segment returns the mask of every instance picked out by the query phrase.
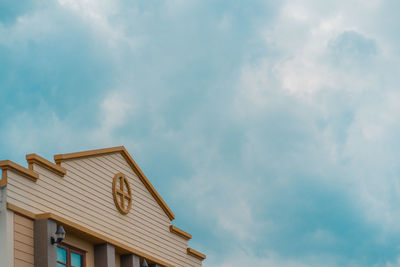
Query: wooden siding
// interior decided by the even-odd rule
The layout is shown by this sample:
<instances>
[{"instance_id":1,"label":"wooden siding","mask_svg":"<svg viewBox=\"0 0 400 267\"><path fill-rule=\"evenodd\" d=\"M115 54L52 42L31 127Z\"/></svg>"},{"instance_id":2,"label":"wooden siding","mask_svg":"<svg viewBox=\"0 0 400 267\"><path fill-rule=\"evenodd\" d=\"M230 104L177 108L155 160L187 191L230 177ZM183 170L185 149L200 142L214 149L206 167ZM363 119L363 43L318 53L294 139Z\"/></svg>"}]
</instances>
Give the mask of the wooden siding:
<instances>
[{"instance_id":1,"label":"wooden siding","mask_svg":"<svg viewBox=\"0 0 400 267\"><path fill-rule=\"evenodd\" d=\"M121 255L116 253L115 256L115 267L120 267L120 259Z\"/></svg>"},{"instance_id":2,"label":"wooden siding","mask_svg":"<svg viewBox=\"0 0 400 267\"><path fill-rule=\"evenodd\" d=\"M100 156L66 161L61 164L67 171L67 175L63 178L36 164L32 168L41 175L36 183L22 177L16 173L10 171L8 182L8 202L36 214L40 213L49 212L56 214L112 239L116 240L142 252L173 265L181 267L191 266L200 267L202 262L186 254L187 240L169 231L170 220L166 214L133 171L121 154L110 154ZM118 171L125 174L131 185L133 197L132 209L128 215L123 215L119 213L113 201L112 190L113 177Z\"/></svg>"},{"instance_id":3,"label":"wooden siding","mask_svg":"<svg viewBox=\"0 0 400 267\"><path fill-rule=\"evenodd\" d=\"M197 258L192 256L192 255L187 254L186 257L187 257L186 260L186 267L197 267L202 266L202 262L201 260Z\"/></svg>"},{"instance_id":4,"label":"wooden siding","mask_svg":"<svg viewBox=\"0 0 400 267\"><path fill-rule=\"evenodd\" d=\"M64 243L71 246L82 250L86 252L86 267L94 267L94 245L76 236L70 234L66 234L65 240L62 242Z\"/></svg>"},{"instance_id":5,"label":"wooden siding","mask_svg":"<svg viewBox=\"0 0 400 267\"><path fill-rule=\"evenodd\" d=\"M34 224L33 220L27 218L14 213L14 263L15 267L34 267L34 237L33 224Z\"/></svg>"}]
</instances>

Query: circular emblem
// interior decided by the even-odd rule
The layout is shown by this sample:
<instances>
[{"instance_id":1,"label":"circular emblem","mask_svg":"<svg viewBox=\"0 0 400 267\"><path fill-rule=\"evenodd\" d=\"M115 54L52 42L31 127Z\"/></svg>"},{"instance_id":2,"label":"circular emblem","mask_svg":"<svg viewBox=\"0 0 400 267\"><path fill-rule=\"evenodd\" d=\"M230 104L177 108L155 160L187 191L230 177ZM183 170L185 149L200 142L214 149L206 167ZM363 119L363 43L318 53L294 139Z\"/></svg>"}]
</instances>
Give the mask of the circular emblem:
<instances>
[{"instance_id":1,"label":"circular emblem","mask_svg":"<svg viewBox=\"0 0 400 267\"><path fill-rule=\"evenodd\" d=\"M130 186L128 180L125 175L121 173L118 173L114 176L112 189L113 191L113 196L115 204L117 208L121 214L128 214L132 206L132 194Z\"/></svg>"}]
</instances>

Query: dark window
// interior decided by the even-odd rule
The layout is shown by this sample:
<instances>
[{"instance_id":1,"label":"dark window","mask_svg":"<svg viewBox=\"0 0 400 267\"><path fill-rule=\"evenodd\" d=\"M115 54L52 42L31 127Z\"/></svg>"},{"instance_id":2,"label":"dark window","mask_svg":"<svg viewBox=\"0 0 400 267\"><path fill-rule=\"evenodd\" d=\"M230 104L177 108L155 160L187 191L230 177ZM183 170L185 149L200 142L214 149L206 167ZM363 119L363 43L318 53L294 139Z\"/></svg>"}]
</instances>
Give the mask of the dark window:
<instances>
[{"instance_id":1,"label":"dark window","mask_svg":"<svg viewBox=\"0 0 400 267\"><path fill-rule=\"evenodd\" d=\"M86 264L85 257L86 252L68 245L62 244L57 246L57 267L85 267Z\"/></svg>"}]
</instances>

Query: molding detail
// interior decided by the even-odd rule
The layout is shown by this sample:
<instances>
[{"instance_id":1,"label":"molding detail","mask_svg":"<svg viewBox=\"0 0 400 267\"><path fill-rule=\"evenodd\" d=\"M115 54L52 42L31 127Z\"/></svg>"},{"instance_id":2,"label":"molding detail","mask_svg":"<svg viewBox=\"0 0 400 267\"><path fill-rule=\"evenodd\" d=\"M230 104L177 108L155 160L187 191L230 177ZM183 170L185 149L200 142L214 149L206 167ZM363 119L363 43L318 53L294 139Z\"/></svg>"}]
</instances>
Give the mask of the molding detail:
<instances>
[{"instance_id":1,"label":"molding detail","mask_svg":"<svg viewBox=\"0 0 400 267\"><path fill-rule=\"evenodd\" d=\"M11 170L16 172L24 177L29 179L35 182L39 179L39 174L18 164L13 162L14 161L6 160L2 160L4 161L0 161L0 169L2 169L4 174L5 169L6 171Z\"/></svg>"},{"instance_id":2,"label":"molding detail","mask_svg":"<svg viewBox=\"0 0 400 267\"><path fill-rule=\"evenodd\" d=\"M192 239L192 235L182 230L175 226L171 225L170 224L169 230L170 228L170 232L175 234L185 239L185 240L189 240Z\"/></svg>"},{"instance_id":3,"label":"molding detail","mask_svg":"<svg viewBox=\"0 0 400 267\"><path fill-rule=\"evenodd\" d=\"M8 183L7 176L7 169L3 169L2 172L2 176L0 182L0 188L7 186L7 181Z\"/></svg>"},{"instance_id":4,"label":"molding detail","mask_svg":"<svg viewBox=\"0 0 400 267\"><path fill-rule=\"evenodd\" d=\"M206 255L202 253L191 248L187 248L187 254L195 257L201 260L202 260L206 259Z\"/></svg>"},{"instance_id":5,"label":"molding detail","mask_svg":"<svg viewBox=\"0 0 400 267\"><path fill-rule=\"evenodd\" d=\"M116 206L120 213L124 215L128 214L132 206L132 191L128 180L124 174L122 173L117 173L114 177L112 186L113 198ZM128 203L126 204L125 202L127 199Z\"/></svg>"},{"instance_id":6,"label":"molding detail","mask_svg":"<svg viewBox=\"0 0 400 267\"><path fill-rule=\"evenodd\" d=\"M60 165L63 161L81 158L104 155L114 153L121 153L122 155L142 182L164 211L171 221L174 220L175 216L171 210L159 194L139 167L127 151L124 146L117 146L119 147L114 147L87 151L71 153L63 154L58 154L53 157L57 165Z\"/></svg>"},{"instance_id":7,"label":"molding detail","mask_svg":"<svg viewBox=\"0 0 400 267\"><path fill-rule=\"evenodd\" d=\"M32 170L33 170L33 165L34 163L37 164L42 167L57 174L58 175L62 176L62 177L66 175L66 169L49 161L42 157L34 153L32 154L28 154L26 155L26 159L29 165L29 169Z\"/></svg>"},{"instance_id":8,"label":"molding detail","mask_svg":"<svg viewBox=\"0 0 400 267\"><path fill-rule=\"evenodd\" d=\"M8 209L14 212L29 218L34 220L35 218L36 220L36 215L33 213L19 207L10 203L7 203L7 209Z\"/></svg>"},{"instance_id":9,"label":"molding detail","mask_svg":"<svg viewBox=\"0 0 400 267\"><path fill-rule=\"evenodd\" d=\"M100 149L92 150L77 152L61 154L58 154L54 155L54 161L59 165L62 161L89 157L93 156L97 156L115 153L117 152L121 152L126 149L122 146L117 146L119 147L113 147Z\"/></svg>"}]
</instances>

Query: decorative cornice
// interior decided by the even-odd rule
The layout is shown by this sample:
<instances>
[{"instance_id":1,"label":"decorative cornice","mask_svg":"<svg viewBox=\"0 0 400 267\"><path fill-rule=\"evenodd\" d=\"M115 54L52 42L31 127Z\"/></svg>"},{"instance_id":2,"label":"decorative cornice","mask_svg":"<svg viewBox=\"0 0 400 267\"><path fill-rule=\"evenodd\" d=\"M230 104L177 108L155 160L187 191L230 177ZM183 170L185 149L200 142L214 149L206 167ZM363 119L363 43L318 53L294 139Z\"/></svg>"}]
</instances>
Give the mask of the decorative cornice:
<instances>
[{"instance_id":1,"label":"decorative cornice","mask_svg":"<svg viewBox=\"0 0 400 267\"><path fill-rule=\"evenodd\" d=\"M0 170L1 168L3 172L9 170L14 171L26 178L27 178L35 182L39 179L39 174L35 172L9 160L2 160L4 161L0 161Z\"/></svg>"},{"instance_id":2,"label":"decorative cornice","mask_svg":"<svg viewBox=\"0 0 400 267\"><path fill-rule=\"evenodd\" d=\"M35 214L17 206L13 204L9 203L7 203L7 209L8 209L14 212L29 218L34 220L35 218L36 220L36 216Z\"/></svg>"},{"instance_id":3,"label":"decorative cornice","mask_svg":"<svg viewBox=\"0 0 400 267\"><path fill-rule=\"evenodd\" d=\"M0 182L0 188L3 187L7 186L7 181L8 183L7 176L7 171L8 170L4 169L2 171L2 176Z\"/></svg>"},{"instance_id":4,"label":"decorative cornice","mask_svg":"<svg viewBox=\"0 0 400 267\"><path fill-rule=\"evenodd\" d=\"M206 259L206 255L202 253L191 248L187 248L187 254L195 257L201 260L202 260Z\"/></svg>"},{"instance_id":5,"label":"decorative cornice","mask_svg":"<svg viewBox=\"0 0 400 267\"><path fill-rule=\"evenodd\" d=\"M175 234L185 239L186 240L190 240L192 237L192 235L182 230L175 226L171 225L170 224L169 230L170 228L170 232Z\"/></svg>"},{"instance_id":6,"label":"decorative cornice","mask_svg":"<svg viewBox=\"0 0 400 267\"><path fill-rule=\"evenodd\" d=\"M66 175L67 170L59 165L53 163L38 155L33 153L34 154L30 154L26 155L26 159L29 165L29 169L32 170L33 170L33 165L34 163L39 165L40 166L45 168L48 170L53 172L58 175L62 176L62 177Z\"/></svg>"},{"instance_id":7,"label":"decorative cornice","mask_svg":"<svg viewBox=\"0 0 400 267\"><path fill-rule=\"evenodd\" d=\"M63 161L81 158L104 155L114 153L121 153L122 155L145 186L160 206L164 211L171 221L175 219L175 216L171 210L159 194L139 167L125 148L124 146L117 146L119 147L114 147L87 151L71 153L63 154L58 154L53 157L57 165L60 165Z\"/></svg>"}]
</instances>

